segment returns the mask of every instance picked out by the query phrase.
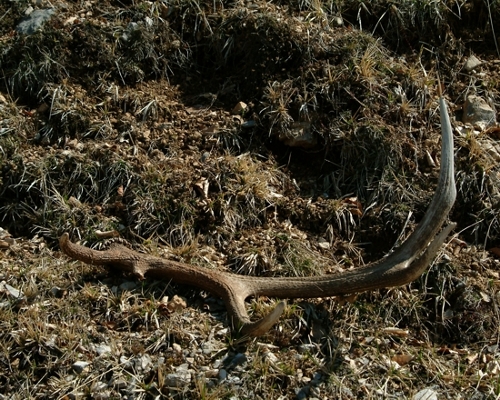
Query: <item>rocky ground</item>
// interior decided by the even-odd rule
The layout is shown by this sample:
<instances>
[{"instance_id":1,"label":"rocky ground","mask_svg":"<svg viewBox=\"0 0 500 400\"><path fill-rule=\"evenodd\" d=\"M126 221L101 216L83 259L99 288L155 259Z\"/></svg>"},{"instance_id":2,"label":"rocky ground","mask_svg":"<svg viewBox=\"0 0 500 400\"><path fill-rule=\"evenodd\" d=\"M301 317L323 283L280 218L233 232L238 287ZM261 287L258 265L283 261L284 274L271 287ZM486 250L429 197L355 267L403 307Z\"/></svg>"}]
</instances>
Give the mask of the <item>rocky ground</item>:
<instances>
[{"instance_id":1,"label":"rocky ground","mask_svg":"<svg viewBox=\"0 0 500 400\"><path fill-rule=\"evenodd\" d=\"M497 2L385 1L362 3L355 1L121 1L53 2L21 0L0 5L0 399L152 399L163 398L238 399L388 399L496 399L500 394L499 306L500 264L500 131L497 123L500 83L498 41L500 8ZM284 317L266 336L250 340L231 330L222 300L190 287L149 279L143 281L70 260L59 252L57 239L64 231L85 246L101 249L117 239L140 251L207 268L261 276L303 276L337 273L378 260L404 240L421 220L437 182L440 150L438 74L451 112L454 131L457 200L449 218L459 225L424 275L410 285L343 298L288 301ZM254 318L264 315L278 300L258 297L247 304Z\"/></svg>"}]
</instances>

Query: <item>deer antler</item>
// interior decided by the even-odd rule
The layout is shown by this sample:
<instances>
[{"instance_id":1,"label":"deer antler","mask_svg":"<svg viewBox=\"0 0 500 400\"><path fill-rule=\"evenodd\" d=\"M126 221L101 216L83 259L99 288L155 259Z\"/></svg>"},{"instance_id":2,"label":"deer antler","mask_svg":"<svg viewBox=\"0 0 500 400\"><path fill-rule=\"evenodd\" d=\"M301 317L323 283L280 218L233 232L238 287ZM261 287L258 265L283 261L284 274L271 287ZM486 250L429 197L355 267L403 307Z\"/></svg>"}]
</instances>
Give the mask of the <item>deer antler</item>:
<instances>
[{"instance_id":1,"label":"deer antler","mask_svg":"<svg viewBox=\"0 0 500 400\"><path fill-rule=\"evenodd\" d=\"M245 299L250 296L268 296L282 298L306 298L327 297L407 284L420 276L431 261L456 224L450 224L439 232L455 201L456 193L454 180L453 141L451 126L444 98L440 97L440 104L442 139L442 151L440 173L436 191L427 211L419 225L406 241L390 255L370 265L333 276L295 277L251 277L205 269L136 252L118 244L113 245L109 250L97 251L72 243L67 232L60 237L60 246L63 252L72 258L91 264L118 266L122 271L132 273L142 279L147 276L170 279L174 281L199 287L221 297L226 305L234 326L241 329L245 335L259 336L267 332L278 319L285 308L285 302L280 302L271 313L262 319L252 323L245 308Z\"/></svg>"}]
</instances>

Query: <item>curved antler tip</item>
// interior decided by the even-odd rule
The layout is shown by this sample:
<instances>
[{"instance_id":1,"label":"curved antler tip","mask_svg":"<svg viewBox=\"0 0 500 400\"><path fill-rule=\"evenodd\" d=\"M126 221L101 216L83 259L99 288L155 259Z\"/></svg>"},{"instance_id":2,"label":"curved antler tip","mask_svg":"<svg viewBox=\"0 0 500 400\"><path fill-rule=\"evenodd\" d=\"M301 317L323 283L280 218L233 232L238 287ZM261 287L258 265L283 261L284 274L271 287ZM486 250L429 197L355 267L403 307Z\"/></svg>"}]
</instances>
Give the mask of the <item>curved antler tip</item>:
<instances>
[{"instance_id":1,"label":"curved antler tip","mask_svg":"<svg viewBox=\"0 0 500 400\"><path fill-rule=\"evenodd\" d=\"M69 241L69 234L68 232L64 232L59 239L59 244L61 248L64 248L67 244Z\"/></svg>"},{"instance_id":2,"label":"curved antler tip","mask_svg":"<svg viewBox=\"0 0 500 400\"><path fill-rule=\"evenodd\" d=\"M256 337L261 336L268 332L271 328L278 320L283 312L286 306L286 301L280 301L277 305L272 312L267 315L263 318L255 322L245 324L242 328L241 331L243 334Z\"/></svg>"}]
</instances>

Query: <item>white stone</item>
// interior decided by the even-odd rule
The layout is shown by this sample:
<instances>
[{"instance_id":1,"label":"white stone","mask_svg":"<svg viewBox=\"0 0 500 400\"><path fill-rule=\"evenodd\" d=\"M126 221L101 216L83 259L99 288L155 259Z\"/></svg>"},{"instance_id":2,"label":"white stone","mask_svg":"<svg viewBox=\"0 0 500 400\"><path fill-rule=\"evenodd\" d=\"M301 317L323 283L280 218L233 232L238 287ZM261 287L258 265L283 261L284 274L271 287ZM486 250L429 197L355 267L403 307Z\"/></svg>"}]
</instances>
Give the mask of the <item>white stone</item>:
<instances>
[{"instance_id":1,"label":"white stone","mask_svg":"<svg viewBox=\"0 0 500 400\"><path fill-rule=\"evenodd\" d=\"M240 115L244 113L248 110L248 105L245 103L241 101L236 104L231 113L234 115Z\"/></svg>"},{"instance_id":2,"label":"white stone","mask_svg":"<svg viewBox=\"0 0 500 400\"><path fill-rule=\"evenodd\" d=\"M72 366L73 370L77 373L79 374L85 371L89 365L89 363L84 361L76 361Z\"/></svg>"},{"instance_id":3,"label":"white stone","mask_svg":"<svg viewBox=\"0 0 500 400\"><path fill-rule=\"evenodd\" d=\"M438 400L438 398L437 394L433 389L429 388L426 388L421 390L412 397L412 400Z\"/></svg>"},{"instance_id":4,"label":"white stone","mask_svg":"<svg viewBox=\"0 0 500 400\"><path fill-rule=\"evenodd\" d=\"M471 72L475 68L482 64L482 63L475 55L471 55L466 61L464 67L464 68L467 72Z\"/></svg>"},{"instance_id":5,"label":"white stone","mask_svg":"<svg viewBox=\"0 0 500 400\"><path fill-rule=\"evenodd\" d=\"M462 121L465 123L469 123L482 129L484 129L487 127L496 123L496 113L486 101L482 98L476 95L469 95L466 100L463 107L463 114Z\"/></svg>"}]
</instances>

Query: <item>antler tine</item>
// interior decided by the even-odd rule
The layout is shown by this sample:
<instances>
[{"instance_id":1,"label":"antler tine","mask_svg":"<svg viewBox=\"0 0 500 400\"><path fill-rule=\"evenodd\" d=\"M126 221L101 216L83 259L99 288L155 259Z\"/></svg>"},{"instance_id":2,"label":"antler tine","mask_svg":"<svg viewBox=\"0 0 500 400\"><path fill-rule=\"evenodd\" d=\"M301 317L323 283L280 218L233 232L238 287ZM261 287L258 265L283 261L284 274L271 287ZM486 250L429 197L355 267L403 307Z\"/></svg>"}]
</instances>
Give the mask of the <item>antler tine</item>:
<instances>
[{"instance_id":1,"label":"antler tine","mask_svg":"<svg viewBox=\"0 0 500 400\"><path fill-rule=\"evenodd\" d=\"M374 264L333 276L270 278L243 276L225 272L195 267L191 265L163 259L136 252L120 245L115 245L106 251L96 251L70 242L68 233L63 234L60 239L61 250L72 258L91 264L119 266L125 272L133 273L141 279L147 276L170 279L180 283L193 285L209 291L224 299L234 327L240 328L244 334L251 336L260 336L269 330L279 318L285 307L285 302L280 302L269 315L253 323L247 314L245 303L246 297L262 295L284 298L304 298L333 296L402 285L412 281L421 275L455 226L451 224L438 233L455 201L456 193L454 178L453 151L453 139L450 121L444 99L440 97L440 104L442 139L442 152L440 173L436 192L422 220L414 232L394 253Z\"/></svg>"},{"instance_id":2,"label":"antler tine","mask_svg":"<svg viewBox=\"0 0 500 400\"><path fill-rule=\"evenodd\" d=\"M254 322L250 320L245 305L245 300L251 293L251 288L239 279L238 275L208 269L198 268L188 264L162 259L137 252L119 244L113 244L110 249L100 251L91 249L71 242L68 233L64 233L59 240L61 250L71 258L93 265L100 265L117 267L127 273L131 273L142 280L147 276L172 279L177 282L197 286L221 297L224 301L230 314L233 327L242 331L242 333L251 336L261 336L273 326L281 315L285 307L285 303L281 302L266 317Z\"/></svg>"}]
</instances>

